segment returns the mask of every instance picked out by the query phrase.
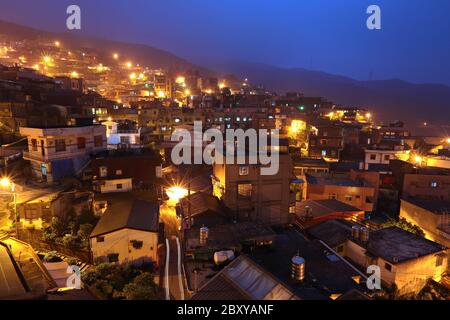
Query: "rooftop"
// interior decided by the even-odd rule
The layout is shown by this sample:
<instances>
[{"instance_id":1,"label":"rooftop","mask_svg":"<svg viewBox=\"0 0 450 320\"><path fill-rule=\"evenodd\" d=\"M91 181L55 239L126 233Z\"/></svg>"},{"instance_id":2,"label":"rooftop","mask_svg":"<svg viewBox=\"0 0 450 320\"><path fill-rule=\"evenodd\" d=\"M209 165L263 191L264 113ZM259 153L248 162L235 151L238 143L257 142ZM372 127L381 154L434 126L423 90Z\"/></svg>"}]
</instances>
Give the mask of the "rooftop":
<instances>
[{"instance_id":1,"label":"rooftop","mask_svg":"<svg viewBox=\"0 0 450 320\"><path fill-rule=\"evenodd\" d=\"M104 214L99 221L89 237L94 237L105 234L125 228L151 232L158 232L159 226L159 205L155 202L137 197L131 193L123 193L108 206ZM114 194L112 197L117 198L115 197L120 194Z\"/></svg>"},{"instance_id":2,"label":"rooftop","mask_svg":"<svg viewBox=\"0 0 450 320\"><path fill-rule=\"evenodd\" d=\"M390 227L381 230L370 232L369 242L365 246L368 252L385 260L393 264L400 263L413 259L440 252L447 248L435 242L426 239L403 230L396 227Z\"/></svg>"},{"instance_id":3,"label":"rooftop","mask_svg":"<svg viewBox=\"0 0 450 320\"><path fill-rule=\"evenodd\" d=\"M330 214L346 212L361 212L361 210L357 208L344 203L334 199L328 200L308 200L302 201L299 205L299 212L302 214L306 212L306 207L309 207L311 210L312 217L318 217Z\"/></svg>"},{"instance_id":4,"label":"rooftop","mask_svg":"<svg viewBox=\"0 0 450 320\"><path fill-rule=\"evenodd\" d=\"M450 201L441 200L437 199L428 199L408 198L403 198L402 201L408 202L414 205L439 215L447 213L447 214L450 213Z\"/></svg>"},{"instance_id":5,"label":"rooftop","mask_svg":"<svg viewBox=\"0 0 450 320\"><path fill-rule=\"evenodd\" d=\"M331 247L337 246L343 243L351 237L352 231L352 226L356 224L343 220L329 220L316 225L311 227L307 229L308 234L315 238L323 241Z\"/></svg>"},{"instance_id":6,"label":"rooftop","mask_svg":"<svg viewBox=\"0 0 450 320\"><path fill-rule=\"evenodd\" d=\"M336 177L332 175L324 175L320 176L320 175L315 176L308 174L306 174L306 179L308 184L325 185L345 186L348 187L369 187L365 182L361 180L355 181L345 178L340 177Z\"/></svg>"}]
</instances>

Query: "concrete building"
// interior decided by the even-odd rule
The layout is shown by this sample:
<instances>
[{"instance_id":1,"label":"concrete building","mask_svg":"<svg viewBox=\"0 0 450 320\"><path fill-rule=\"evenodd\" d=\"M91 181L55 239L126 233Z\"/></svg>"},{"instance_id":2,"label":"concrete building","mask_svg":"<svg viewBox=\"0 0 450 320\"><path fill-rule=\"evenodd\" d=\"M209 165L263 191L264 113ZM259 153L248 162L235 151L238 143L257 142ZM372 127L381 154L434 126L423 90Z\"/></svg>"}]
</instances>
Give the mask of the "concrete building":
<instances>
[{"instance_id":1,"label":"concrete building","mask_svg":"<svg viewBox=\"0 0 450 320\"><path fill-rule=\"evenodd\" d=\"M372 145L365 149L364 169L369 170L373 167L378 167L375 165L384 165L388 166L391 160L398 159L405 161L409 159L410 150L409 150L403 146L392 146Z\"/></svg>"},{"instance_id":2,"label":"concrete building","mask_svg":"<svg viewBox=\"0 0 450 320\"><path fill-rule=\"evenodd\" d=\"M438 282L448 267L448 249L440 244L425 239L403 230L395 227L393 227L371 232L367 243L360 239L351 239L347 241L345 250L347 258L363 268L367 268L370 265L376 265L380 267L382 283L387 286L391 286L395 285L400 295L411 294L409 293L417 294L423 287L428 279L431 278Z\"/></svg>"},{"instance_id":3,"label":"concrete building","mask_svg":"<svg viewBox=\"0 0 450 320\"><path fill-rule=\"evenodd\" d=\"M331 220L315 226L307 231L314 237L321 240L331 247L335 248L338 253L357 266L365 270L371 265L380 267L381 283L386 287L396 287L399 295L418 294L430 278L439 282L448 267L448 249L444 246L395 227L386 228L371 232L365 239L360 231L357 237L352 235L352 229L355 225L343 220Z\"/></svg>"},{"instance_id":4,"label":"concrete building","mask_svg":"<svg viewBox=\"0 0 450 320\"><path fill-rule=\"evenodd\" d=\"M51 183L67 176L79 175L89 161L89 155L106 149L106 131L104 126L96 125L89 126L81 126L50 128L20 128L20 133L28 138L28 151L23 154L24 160L30 160L33 176Z\"/></svg>"},{"instance_id":5,"label":"concrete building","mask_svg":"<svg viewBox=\"0 0 450 320\"><path fill-rule=\"evenodd\" d=\"M315 158L323 158L327 160L334 161L338 161L340 157L340 154L343 149L343 136L344 132L342 127L337 126L331 125L317 125L317 132L310 134L309 139L309 156Z\"/></svg>"},{"instance_id":6,"label":"concrete building","mask_svg":"<svg viewBox=\"0 0 450 320\"><path fill-rule=\"evenodd\" d=\"M425 233L426 238L439 243L448 247L450 247L450 201L410 198L406 199L401 199L400 216L411 223L420 227Z\"/></svg>"},{"instance_id":7,"label":"concrete building","mask_svg":"<svg viewBox=\"0 0 450 320\"><path fill-rule=\"evenodd\" d=\"M98 153L95 158L91 159L90 170L92 177L94 186L94 190L102 193L115 192L128 192L134 189L148 189L156 184L158 179L162 177L162 164L161 157L150 149L125 149L121 150L110 150Z\"/></svg>"},{"instance_id":8,"label":"concrete building","mask_svg":"<svg viewBox=\"0 0 450 320\"><path fill-rule=\"evenodd\" d=\"M349 177L333 176L332 174L322 175L318 175L307 174L305 188L306 199L315 200L323 200L332 199L337 200L357 208L366 212L370 212L374 210L376 202L377 190L377 186L370 183L363 179L352 179Z\"/></svg>"},{"instance_id":9,"label":"concrete building","mask_svg":"<svg viewBox=\"0 0 450 320\"><path fill-rule=\"evenodd\" d=\"M111 202L107 207L105 212L95 227L90 236L90 245L93 262L98 263L106 262L123 264L130 263L138 265L145 263L158 263L159 223L159 206L157 203L148 201L138 197L133 196L129 193L118 197L111 198Z\"/></svg>"},{"instance_id":10,"label":"concrete building","mask_svg":"<svg viewBox=\"0 0 450 320\"><path fill-rule=\"evenodd\" d=\"M212 180L214 195L223 200L226 206L234 211L237 220L245 219L249 219L271 224L282 224L290 222L294 218L296 198L298 191L293 184L295 177L293 174L293 168L290 156L283 153L279 155L279 170L277 174L273 175L261 175L261 165L253 164L244 165L234 164L214 164Z\"/></svg>"}]
</instances>

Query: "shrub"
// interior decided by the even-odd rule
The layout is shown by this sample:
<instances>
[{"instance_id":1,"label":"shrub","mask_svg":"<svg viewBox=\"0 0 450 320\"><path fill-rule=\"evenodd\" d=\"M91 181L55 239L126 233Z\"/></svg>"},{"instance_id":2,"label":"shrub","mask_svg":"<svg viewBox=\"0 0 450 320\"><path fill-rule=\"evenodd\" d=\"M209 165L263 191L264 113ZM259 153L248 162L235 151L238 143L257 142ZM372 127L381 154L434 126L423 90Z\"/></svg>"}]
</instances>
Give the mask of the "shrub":
<instances>
[{"instance_id":1,"label":"shrub","mask_svg":"<svg viewBox=\"0 0 450 320\"><path fill-rule=\"evenodd\" d=\"M136 277L133 282L126 285L123 291L124 295L127 300L152 300L157 299L158 295L158 290L157 286L154 281L152 274L148 273L143 273Z\"/></svg>"},{"instance_id":2,"label":"shrub","mask_svg":"<svg viewBox=\"0 0 450 320\"><path fill-rule=\"evenodd\" d=\"M46 254L44 257L44 261L50 263L55 262L59 262L63 261L57 254L57 252L53 251L51 251L47 253Z\"/></svg>"}]
</instances>

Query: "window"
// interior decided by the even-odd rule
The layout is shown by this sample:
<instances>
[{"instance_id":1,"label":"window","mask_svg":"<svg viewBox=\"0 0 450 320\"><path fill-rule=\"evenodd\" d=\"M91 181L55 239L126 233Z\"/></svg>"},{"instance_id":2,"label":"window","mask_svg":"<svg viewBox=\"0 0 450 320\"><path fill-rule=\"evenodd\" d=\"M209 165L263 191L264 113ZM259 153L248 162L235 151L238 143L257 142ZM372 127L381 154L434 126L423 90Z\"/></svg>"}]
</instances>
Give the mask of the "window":
<instances>
[{"instance_id":1,"label":"window","mask_svg":"<svg viewBox=\"0 0 450 320\"><path fill-rule=\"evenodd\" d=\"M86 139L83 137L78 137L77 139L77 143L78 149L85 149L86 145Z\"/></svg>"},{"instance_id":2,"label":"window","mask_svg":"<svg viewBox=\"0 0 450 320\"><path fill-rule=\"evenodd\" d=\"M327 140L325 139L321 139L320 141L320 145L325 146L327 145Z\"/></svg>"},{"instance_id":3,"label":"window","mask_svg":"<svg viewBox=\"0 0 450 320\"><path fill-rule=\"evenodd\" d=\"M346 201L352 201L352 196L348 195L346 195L345 198Z\"/></svg>"},{"instance_id":4,"label":"window","mask_svg":"<svg viewBox=\"0 0 450 320\"><path fill-rule=\"evenodd\" d=\"M436 181L432 181L430 185L432 189L433 188L437 188L438 186L438 182Z\"/></svg>"},{"instance_id":5,"label":"window","mask_svg":"<svg viewBox=\"0 0 450 320\"><path fill-rule=\"evenodd\" d=\"M344 251L344 247L345 246L341 245L337 247L336 250L337 253L342 253Z\"/></svg>"},{"instance_id":6,"label":"window","mask_svg":"<svg viewBox=\"0 0 450 320\"><path fill-rule=\"evenodd\" d=\"M252 193L252 185L250 184L238 184L238 193L240 196L247 197L251 197Z\"/></svg>"},{"instance_id":7,"label":"window","mask_svg":"<svg viewBox=\"0 0 450 320\"><path fill-rule=\"evenodd\" d=\"M98 236L96 239L96 241L97 243L104 242L104 237L102 236Z\"/></svg>"},{"instance_id":8,"label":"window","mask_svg":"<svg viewBox=\"0 0 450 320\"><path fill-rule=\"evenodd\" d=\"M102 147L103 145L103 136L101 135L96 135L98 136L94 136L94 146L97 147Z\"/></svg>"},{"instance_id":9,"label":"window","mask_svg":"<svg viewBox=\"0 0 450 320\"><path fill-rule=\"evenodd\" d=\"M442 266L443 262L443 256L441 255L436 255L436 262L435 266L438 267Z\"/></svg>"},{"instance_id":10,"label":"window","mask_svg":"<svg viewBox=\"0 0 450 320\"><path fill-rule=\"evenodd\" d=\"M240 176L244 176L248 175L249 171L249 167L247 166L242 166L240 167L239 168L239 174Z\"/></svg>"},{"instance_id":11,"label":"window","mask_svg":"<svg viewBox=\"0 0 450 320\"><path fill-rule=\"evenodd\" d=\"M121 184L117 184L116 187L118 189L122 189L123 187L123 185Z\"/></svg>"},{"instance_id":12,"label":"window","mask_svg":"<svg viewBox=\"0 0 450 320\"><path fill-rule=\"evenodd\" d=\"M389 161L390 159L390 155L384 155L384 159L385 161Z\"/></svg>"},{"instance_id":13,"label":"window","mask_svg":"<svg viewBox=\"0 0 450 320\"><path fill-rule=\"evenodd\" d=\"M36 139L32 139L31 142L32 147L32 151L37 151L37 141Z\"/></svg>"},{"instance_id":14,"label":"window","mask_svg":"<svg viewBox=\"0 0 450 320\"><path fill-rule=\"evenodd\" d=\"M291 214L295 214L296 212L296 207L294 206L290 206L289 209L289 213Z\"/></svg>"},{"instance_id":15,"label":"window","mask_svg":"<svg viewBox=\"0 0 450 320\"><path fill-rule=\"evenodd\" d=\"M118 176L122 175L122 170L118 169L120 170L116 170L115 174L116 172L116 176L117 174Z\"/></svg>"},{"instance_id":16,"label":"window","mask_svg":"<svg viewBox=\"0 0 450 320\"><path fill-rule=\"evenodd\" d=\"M332 200L336 200L337 199L337 195L333 193L334 194L329 194L329 199Z\"/></svg>"},{"instance_id":17,"label":"window","mask_svg":"<svg viewBox=\"0 0 450 320\"><path fill-rule=\"evenodd\" d=\"M326 158L327 152L326 150L322 150L321 153L321 154L324 158L325 156Z\"/></svg>"},{"instance_id":18,"label":"window","mask_svg":"<svg viewBox=\"0 0 450 320\"><path fill-rule=\"evenodd\" d=\"M370 160L376 160L376 154L370 154Z\"/></svg>"},{"instance_id":19,"label":"window","mask_svg":"<svg viewBox=\"0 0 450 320\"><path fill-rule=\"evenodd\" d=\"M57 152L61 152L66 151L66 147L65 140L63 139L56 139L55 142L55 151Z\"/></svg>"},{"instance_id":20,"label":"window","mask_svg":"<svg viewBox=\"0 0 450 320\"><path fill-rule=\"evenodd\" d=\"M113 262L117 262L119 261L118 256L119 258L119 254L117 253L112 253L114 254L109 254L107 255L108 259L108 260L111 264Z\"/></svg>"},{"instance_id":21,"label":"window","mask_svg":"<svg viewBox=\"0 0 450 320\"><path fill-rule=\"evenodd\" d=\"M143 241L135 240L131 240L130 242L132 245L134 249L141 249L143 246Z\"/></svg>"},{"instance_id":22,"label":"window","mask_svg":"<svg viewBox=\"0 0 450 320\"><path fill-rule=\"evenodd\" d=\"M388 263L385 263L385 269L390 272L392 271L392 265Z\"/></svg>"},{"instance_id":23,"label":"window","mask_svg":"<svg viewBox=\"0 0 450 320\"><path fill-rule=\"evenodd\" d=\"M108 174L108 170L106 166L103 166L99 167L99 173L100 177L106 177Z\"/></svg>"}]
</instances>

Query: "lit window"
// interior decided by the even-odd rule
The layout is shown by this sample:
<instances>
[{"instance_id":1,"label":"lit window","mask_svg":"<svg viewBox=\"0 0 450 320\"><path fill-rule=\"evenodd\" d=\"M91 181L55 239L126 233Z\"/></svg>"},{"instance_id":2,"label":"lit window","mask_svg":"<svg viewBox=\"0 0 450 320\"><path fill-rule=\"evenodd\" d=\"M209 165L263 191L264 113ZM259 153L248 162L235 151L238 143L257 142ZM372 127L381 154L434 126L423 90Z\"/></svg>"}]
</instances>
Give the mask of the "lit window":
<instances>
[{"instance_id":1,"label":"lit window","mask_svg":"<svg viewBox=\"0 0 450 320\"><path fill-rule=\"evenodd\" d=\"M99 173L100 177L106 177L108 174L108 170L106 166L103 166L99 168Z\"/></svg>"},{"instance_id":2,"label":"lit window","mask_svg":"<svg viewBox=\"0 0 450 320\"><path fill-rule=\"evenodd\" d=\"M244 176L248 175L249 171L249 167L247 166L242 166L240 167L239 168L239 174L240 176Z\"/></svg>"},{"instance_id":3,"label":"lit window","mask_svg":"<svg viewBox=\"0 0 450 320\"><path fill-rule=\"evenodd\" d=\"M438 186L438 182L436 181L432 181L430 185L432 189L433 188L437 188Z\"/></svg>"},{"instance_id":4,"label":"lit window","mask_svg":"<svg viewBox=\"0 0 450 320\"><path fill-rule=\"evenodd\" d=\"M251 197L252 193L252 185L250 184L238 184L238 193L240 196L247 197Z\"/></svg>"},{"instance_id":5,"label":"lit window","mask_svg":"<svg viewBox=\"0 0 450 320\"><path fill-rule=\"evenodd\" d=\"M321 154L324 158L325 156L326 158L327 152L326 150L322 150L321 153Z\"/></svg>"},{"instance_id":6,"label":"lit window","mask_svg":"<svg viewBox=\"0 0 450 320\"><path fill-rule=\"evenodd\" d=\"M116 170L116 175L122 175L122 170L118 169L120 170Z\"/></svg>"},{"instance_id":7,"label":"lit window","mask_svg":"<svg viewBox=\"0 0 450 320\"><path fill-rule=\"evenodd\" d=\"M291 214L295 214L296 213L295 206L290 206L289 209L289 213Z\"/></svg>"},{"instance_id":8,"label":"lit window","mask_svg":"<svg viewBox=\"0 0 450 320\"><path fill-rule=\"evenodd\" d=\"M436 255L436 262L435 266L438 267L442 266L443 262L443 256L441 255Z\"/></svg>"}]
</instances>

